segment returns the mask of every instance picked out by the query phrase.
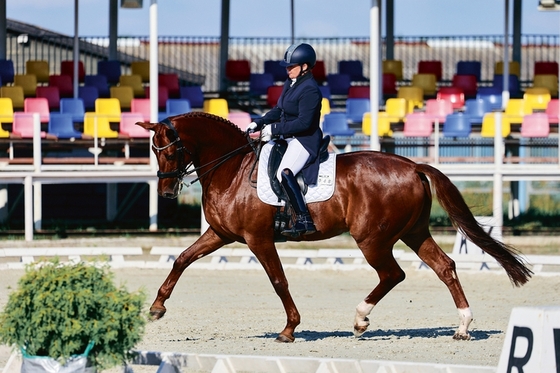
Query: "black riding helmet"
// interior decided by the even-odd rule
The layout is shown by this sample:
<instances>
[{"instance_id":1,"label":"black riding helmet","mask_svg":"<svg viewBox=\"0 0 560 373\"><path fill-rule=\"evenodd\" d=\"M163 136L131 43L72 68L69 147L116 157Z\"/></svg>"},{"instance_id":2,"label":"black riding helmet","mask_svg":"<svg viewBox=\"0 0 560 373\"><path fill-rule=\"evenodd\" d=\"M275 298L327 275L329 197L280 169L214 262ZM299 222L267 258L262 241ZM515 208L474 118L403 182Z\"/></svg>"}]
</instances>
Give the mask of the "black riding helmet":
<instances>
[{"instance_id":1,"label":"black riding helmet","mask_svg":"<svg viewBox=\"0 0 560 373\"><path fill-rule=\"evenodd\" d=\"M280 65L285 67L295 65L301 65L305 63L309 66L309 69L313 68L316 62L316 55L315 51L311 45L304 43L300 43L298 44L293 44L285 51L284 57L282 61L280 61Z\"/></svg>"}]
</instances>

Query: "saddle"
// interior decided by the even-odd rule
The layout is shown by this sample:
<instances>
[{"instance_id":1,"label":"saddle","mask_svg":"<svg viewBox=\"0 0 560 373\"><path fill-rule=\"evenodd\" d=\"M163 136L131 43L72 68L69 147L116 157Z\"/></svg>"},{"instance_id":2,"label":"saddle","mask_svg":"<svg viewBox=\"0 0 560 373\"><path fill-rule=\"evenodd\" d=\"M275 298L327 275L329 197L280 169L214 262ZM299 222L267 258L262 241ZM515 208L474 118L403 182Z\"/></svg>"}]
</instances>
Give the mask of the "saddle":
<instances>
[{"instance_id":1,"label":"saddle","mask_svg":"<svg viewBox=\"0 0 560 373\"><path fill-rule=\"evenodd\" d=\"M270 182L271 188L278 198L286 201L288 199L284 195L283 189L279 181L276 176L282 158L287 148L287 143L284 139L275 140L275 144L271 150L270 156L268 162L268 166L267 171ZM319 152L319 159L320 163L324 162L329 158L328 147L331 139L330 135L325 135L321 141ZM304 195L307 193L308 186L305 184L302 173L300 172L295 175L301 190Z\"/></svg>"},{"instance_id":2,"label":"saddle","mask_svg":"<svg viewBox=\"0 0 560 373\"><path fill-rule=\"evenodd\" d=\"M290 202L285 194L280 182L276 176L281 160L287 148L287 142L283 139L275 140L275 144L272 148L269 158L267 171L270 182L271 188L277 197L285 202L284 208L278 207L274 219L275 242L284 242L288 239L280 233L287 228L292 217ZM321 164L329 158L328 148L330 141L330 135L325 135L321 142L319 152L319 160ZM295 175L301 190L304 195L307 193L308 187L303 178L301 171Z\"/></svg>"}]
</instances>

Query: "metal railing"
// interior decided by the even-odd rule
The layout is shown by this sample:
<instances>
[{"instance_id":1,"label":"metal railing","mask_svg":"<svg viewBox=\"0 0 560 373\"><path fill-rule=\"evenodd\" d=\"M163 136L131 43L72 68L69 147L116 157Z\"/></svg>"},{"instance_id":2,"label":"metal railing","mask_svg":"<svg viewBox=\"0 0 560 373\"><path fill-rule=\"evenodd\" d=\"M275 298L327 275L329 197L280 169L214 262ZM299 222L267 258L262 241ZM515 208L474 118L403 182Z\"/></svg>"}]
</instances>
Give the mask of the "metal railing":
<instances>
[{"instance_id":1,"label":"metal railing","mask_svg":"<svg viewBox=\"0 0 560 373\"><path fill-rule=\"evenodd\" d=\"M418 62L422 60L440 60L443 64L443 80L451 80L456 70L457 62L467 60L481 61L481 77L483 81L492 81L495 64L503 59L503 36L495 35L485 36L395 37L394 58L403 61L404 79L409 81L417 70ZM158 48L161 72L177 72L183 84L199 84L207 92L216 92L219 88L219 58L220 38L215 37L160 36ZM73 59L73 44L71 36L28 34L13 31L8 34L7 47L7 58L14 62L15 73L25 74L25 61L30 60L48 60L52 74L60 74L60 61ZM320 60L324 60L327 73L337 73L340 60L358 60L362 62L365 76L369 76L369 38L300 38L296 42L307 42L313 45ZM229 38L229 59L245 59L251 62L251 72L260 73L264 72L264 60L280 60L286 48L291 42L291 38ZM535 61L559 61L559 37L555 35L523 35L521 39L521 82L532 82ZM97 74L97 61L108 59L108 37L80 37L80 58L84 63L86 74ZM132 61L149 59L149 37L119 37L118 42L118 58L122 61L123 74L130 73L129 66ZM386 55L386 47L384 39L382 56Z\"/></svg>"}]
</instances>

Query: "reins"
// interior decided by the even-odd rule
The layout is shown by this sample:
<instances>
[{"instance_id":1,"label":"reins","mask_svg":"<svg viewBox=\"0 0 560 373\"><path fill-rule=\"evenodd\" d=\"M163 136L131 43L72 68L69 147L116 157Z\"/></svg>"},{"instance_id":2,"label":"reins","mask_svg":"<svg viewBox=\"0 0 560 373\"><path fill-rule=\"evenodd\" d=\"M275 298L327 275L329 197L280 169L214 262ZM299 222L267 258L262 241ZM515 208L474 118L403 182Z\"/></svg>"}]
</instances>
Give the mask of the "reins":
<instances>
[{"instance_id":1,"label":"reins","mask_svg":"<svg viewBox=\"0 0 560 373\"><path fill-rule=\"evenodd\" d=\"M225 162L245 148L251 146L253 150L257 155L257 160L262 146L255 147L254 144L256 141L247 136L248 142L245 144L222 156L203 165L187 170L193 163L191 159L190 164L184 165L184 152L192 156L192 154L183 144L176 129L168 118L160 121L175 133L176 138L168 144L161 147L158 147L152 144L152 147L157 151L162 151L176 144L177 149L178 163L177 167L174 171L166 172L157 172L158 178L176 178L184 185L188 188L212 171L217 168ZM183 181L184 175L185 177L213 164L215 164L202 174L189 183ZM256 161L252 168L250 175L251 175L256 165Z\"/></svg>"}]
</instances>

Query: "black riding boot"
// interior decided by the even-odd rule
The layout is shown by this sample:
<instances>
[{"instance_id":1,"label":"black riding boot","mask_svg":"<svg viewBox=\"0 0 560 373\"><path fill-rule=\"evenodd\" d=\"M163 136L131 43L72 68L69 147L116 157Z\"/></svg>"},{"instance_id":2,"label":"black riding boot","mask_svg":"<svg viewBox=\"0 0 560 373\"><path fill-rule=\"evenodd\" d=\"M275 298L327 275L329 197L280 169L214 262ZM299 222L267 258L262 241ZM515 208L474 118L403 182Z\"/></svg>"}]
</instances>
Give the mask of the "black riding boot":
<instances>
[{"instance_id":1,"label":"black riding boot","mask_svg":"<svg viewBox=\"0 0 560 373\"><path fill-rule=\"evenodd\" d=\"M282 171L282 179L281 184L296 214L296 221L290 229L287 229L281 232L283 235L295 237L303 234L304 235L315 233L316 229L310 215L304 198L297 181L291 170L287 169Z\"/></svg>"}]
</instances>

